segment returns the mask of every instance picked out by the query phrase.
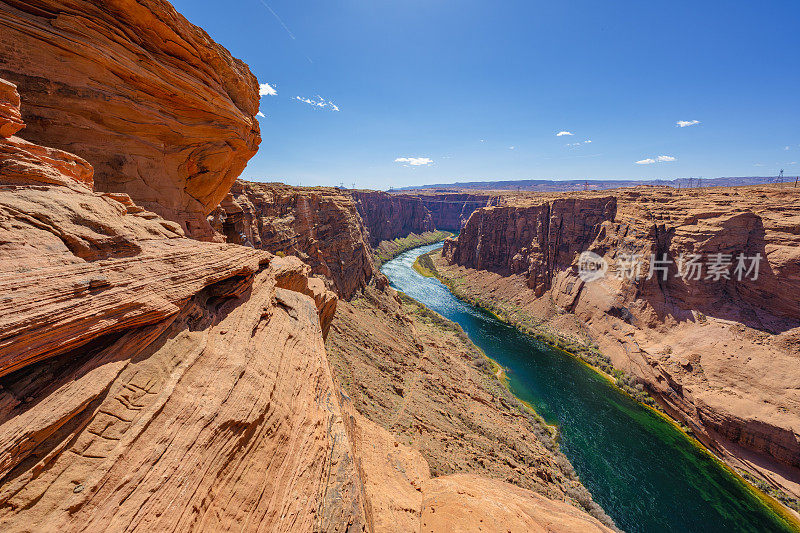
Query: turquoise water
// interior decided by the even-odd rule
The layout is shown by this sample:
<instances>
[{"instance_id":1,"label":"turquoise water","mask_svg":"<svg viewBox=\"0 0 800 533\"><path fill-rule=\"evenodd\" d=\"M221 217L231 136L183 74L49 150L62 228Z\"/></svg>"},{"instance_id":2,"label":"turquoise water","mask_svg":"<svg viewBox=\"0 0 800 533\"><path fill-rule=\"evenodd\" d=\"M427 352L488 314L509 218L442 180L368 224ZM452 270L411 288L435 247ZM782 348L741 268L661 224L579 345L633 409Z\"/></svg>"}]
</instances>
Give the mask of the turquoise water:
<instances>
[{"instance_id":1,"label":"turquoise water","mask_svg":"<svg viewBox=\"0 0 800 533\"><path fill-rule=\"evenodd\" d=\"M472 341L490 357L507 368L512 392L521 399L530 403L545 420L560 427L561 448L595 499L623 530L630 532L770 532L796 531L787 525L736 478L670 424L613 387L609 382L576 359L524 335L485 312L457 299L437 280L419 275L411 266L417 257L442 245L435 244L408 251L381 267L393 286L449 319L461 325Z\"/></svg>"}]
</instances>

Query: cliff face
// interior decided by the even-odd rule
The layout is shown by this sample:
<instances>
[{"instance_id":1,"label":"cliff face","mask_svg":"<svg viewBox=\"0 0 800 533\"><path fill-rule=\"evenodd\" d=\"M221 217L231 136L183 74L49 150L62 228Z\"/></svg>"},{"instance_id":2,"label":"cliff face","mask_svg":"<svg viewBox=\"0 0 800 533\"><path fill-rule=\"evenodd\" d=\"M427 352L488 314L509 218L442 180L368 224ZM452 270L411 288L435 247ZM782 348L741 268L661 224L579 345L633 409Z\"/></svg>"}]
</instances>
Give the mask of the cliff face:
<instances>
[{"instance_id":1,"label":"cliff face","mask_svg":"<svg viewBox=\"0 0 800 533\"><path fill-rule=\"evenodd\" d=\"M472 216L457 239L450 239L445 242L444 255L457 264L473 268L495 272L503 275L520 274L528 280L528 285L540 295L550 286L550 282L556 271L570 266L576 254L586 250L596 238L604 221L613 220L616 212L616 197L601 197L577 200L573 199L557 199L528 207L490 207L477 210Z\"/></svg>"},{"instance_id":2,"label":"cliff face","mask_svg":"<svg viewBox=\"0 0 800 533\"><path fill-rule=\"evenodd\" d=\"M429 195L425 194L417 196L423 205L430 213L436 229L457 232L461 231L472 213L478 208L485 207L491 203L493 196L489 195L458 193L439 193Z\"/></svg>"},{"instance_id":3,"label":"cliff face","mask_svg":"<svg viewBox=\"0 0 800 533\"><path fill-rule=\"evenodd\" d=\"M711 447L738 466L737 459L755 451L763 457L757 463L771 465L770 480L784 476L784 487L793 493L800 476L800 396L794 384L799 377L796 362L800 354L800 190L752 187L678 192L647 188L621 190L612 197L586 194L508 200L509 206L476 210L457 240L446 241L443 253L453 274L496 303L511 303L556 330L598 344L616 366L631 373ZM701 255L705 266L717 254L728 255L730 278L708 279L709 270L703 270L700 279L678 275L682 257L692 254ZM610 265L606 277L587 283L579 277L577 255L586 250L596 253ZM740 281L734 272L739 254L762 257L757 281L746 275ZM631 253L640 257L640 279L627 279L618 262ZM666 279L658 269L649 280L651 261L651 255L667 260Z\"/></svg>"},{"instance_id":4,"label":"cliff face","mask_svg":"<svg viewBox=\"0 0 800 533\"><path fill-rule=\"evenodd\" d=\"M488 195L451 193L437 193L413 195L407 194L393 194L377 191L355 191L351 193L355 200L359 212L369 232L370 245L377 246L380 242L406 236L412 233L419 234L435 230L460 231L473 211L490 203L493 197Z\"/></svg>"},{"instance_id":5,"label":"cliff face","mask_svg":"<svg viewBox=\"0 0 800 533\"><path fill-rule=\"evenodd\" d=\"M67 151L86 159L94 168L95 187L98 191L126 193L139 205L181 225L189 235L208 240L214 237L204 217L222 200L260 144L259 125L254 118L259 106L258 83L245 64L234 58L203 31L189 23L165 0L43 1L0 1L0 76L18 85L23 96L23 115L27 125L25 135L28 140Z\"/></svg>"},{"instance_id":6,"label":"cliff face","mask_svg":"<svg viewBox=\"0 0 800 533\"><path fill-rule=\"evenodd\" d=\"M350 193L355 201L356 207L368 231L370 245L374 247L382 241L406 236L413 232L419 234L436 229L431 215L419 199L403 195L394 195L378 191L355 191Z\"/></svg>"},{"instance_id":7,"label":"cliff face","mask_svg":"<svg viewBox=\"0 0 800 533\"><path fill-rule=\"evenodd\" d=\"M376 273L363 226L352 198L347 194L333 188L305 188L276 184L266 184L237 181L228 196L209 218L213 226L226 237L228 242L246 245L276 253L296 255L311 266L313 272L330 279L338 295L349 300L358 289L365 287Z\"/></svg>"},{"instance_id":8,"label":"cliff face","mask_svg":"<svg viewBox=\"0 0 800 533\"><path fill-rule=\"evenodd\" d=\"M0 411L0 527L5 531L55 528L62 531L109 530L241 530L244 522L248 529L351 531L367 527L360 482L326 358L322 335L332 318L336 300L297 258L277 258L266 252L236 245L204 243L185 238L179 226L135 205L125 194L92 192L90 165L75 156L4 136L0 141L0 229ZM8 132L17 115L0 113L0 131ZM12 86L4 86L1 108L8 108Z\"/></svg>"},{"instance_id":9,"label":"cliff face","mask_svg":"<svg viewBox=\"0 0 800 533\"><path fill-rule=\"evenodd\" d=\"M75 155L30 143L12 135L22 128L16 87L0 78L0 342L0 528L4 531L257 531L404 532L437 523L433 513L440 508L470 531L478 528L484 519L527 530L555 520L557 532L610 531L577 508L503 483L473 476L432 478L426 458L353 410L351 399L337 392L323 342L338 300L301 260L235 244L205 243L186 238L180 226L138 206L125 193L93 192L92 165ZM289 209L280 199L292 198L295 211L337 212L344 210L357 217L351 200L347 210L336 199L275 192L277 205ZM514 499L514 514L498 503ZM479 502L482 493L498 498Z\"/></svg>"}]
</instances>

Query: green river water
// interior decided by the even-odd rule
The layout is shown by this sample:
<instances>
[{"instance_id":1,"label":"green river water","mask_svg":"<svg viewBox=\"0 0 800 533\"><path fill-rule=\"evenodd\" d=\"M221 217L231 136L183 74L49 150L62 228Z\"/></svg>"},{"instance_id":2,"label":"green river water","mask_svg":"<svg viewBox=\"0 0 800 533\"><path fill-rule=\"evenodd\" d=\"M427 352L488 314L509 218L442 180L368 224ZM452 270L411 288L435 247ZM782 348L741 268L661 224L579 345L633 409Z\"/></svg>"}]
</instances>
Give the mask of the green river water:
<instances>
[{"instance_id":1,"label":"green river water","mask_svg":"<svg viewBox=\"0 0 800 533\"><path fill-rule=\"evenodd\" d=\"M417 257L440 246L435 244L408 251L381 267L393 286L447 318L461 325L472 341L490 357L507 369L510 388L515 395L530 404L548 423L557 424L561 435L560 446L595 499L625 532L784 532L797 531L768 507L743 483L671 424L614 387L603 377L576 359L535 340L498 320L493 316L458 299L436 279L422 277L411 267Z\"/></svg>"}]
</instances>

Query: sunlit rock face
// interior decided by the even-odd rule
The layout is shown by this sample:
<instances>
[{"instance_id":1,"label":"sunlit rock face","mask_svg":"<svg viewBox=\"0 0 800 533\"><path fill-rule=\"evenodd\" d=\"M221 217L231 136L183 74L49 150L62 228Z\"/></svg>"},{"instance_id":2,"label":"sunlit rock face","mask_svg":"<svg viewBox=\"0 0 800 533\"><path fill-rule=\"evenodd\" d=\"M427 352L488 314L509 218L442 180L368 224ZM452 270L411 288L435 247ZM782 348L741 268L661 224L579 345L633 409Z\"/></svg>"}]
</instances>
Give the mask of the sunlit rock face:
<instances>
[{"instance_id":1,"label":"sunlit rock face","mask_svg":"<svg viewBox=\"0 0 800 533\"><path fill-rule=\"evenodd\" d=\"M17 1L0 3L0 76L18 85L23 101L22 111L26 124L25 139L69 152L87 160L94 168L95 190L126 193L141 206L181 225L188 235L207 240L216 238L204 218L222 199L260 145L260 128L254 117L259 108L259 84L246 65L175 11L169 3L163 0L47 1Z\"/></svg>"}]
</instances>

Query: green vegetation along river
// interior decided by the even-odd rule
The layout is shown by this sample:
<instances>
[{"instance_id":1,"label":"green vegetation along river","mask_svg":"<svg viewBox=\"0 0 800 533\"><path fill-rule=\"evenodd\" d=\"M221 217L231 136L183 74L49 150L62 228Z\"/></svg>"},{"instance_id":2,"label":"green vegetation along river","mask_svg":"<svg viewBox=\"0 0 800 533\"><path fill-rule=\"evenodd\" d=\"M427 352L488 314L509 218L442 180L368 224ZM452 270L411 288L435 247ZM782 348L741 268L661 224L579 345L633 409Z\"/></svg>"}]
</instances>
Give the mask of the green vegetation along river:
<instances>
[{"instance_id":1,"label":"green vegetation along river","mask_svg":"<svg viewBox=\"0 0 800 533\"><path fill-rule=\"evenodd\" d=\"M629 532L786 532L797 531L773 511L746 485L671 424L614 387L602 376L574 358L528 337L489 314L458 299L435 279L421 276L411 267L417 257L440 246L435 244L411 250L386 263L382 268L393 286L447 318L461 325L472 341L490 357L506 368L512 392L533 407L549 423L558 424L561 449L573 464L583 483L620 528Z\"/></svg>"}]
</instances>

